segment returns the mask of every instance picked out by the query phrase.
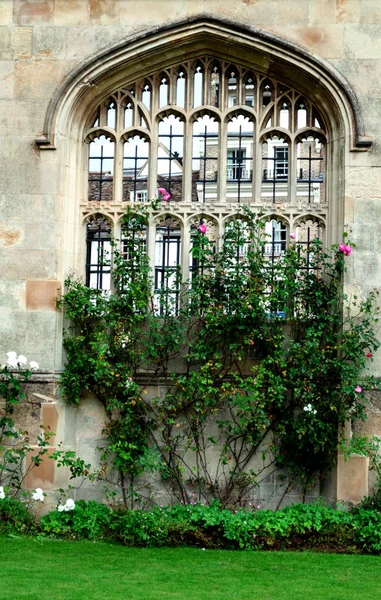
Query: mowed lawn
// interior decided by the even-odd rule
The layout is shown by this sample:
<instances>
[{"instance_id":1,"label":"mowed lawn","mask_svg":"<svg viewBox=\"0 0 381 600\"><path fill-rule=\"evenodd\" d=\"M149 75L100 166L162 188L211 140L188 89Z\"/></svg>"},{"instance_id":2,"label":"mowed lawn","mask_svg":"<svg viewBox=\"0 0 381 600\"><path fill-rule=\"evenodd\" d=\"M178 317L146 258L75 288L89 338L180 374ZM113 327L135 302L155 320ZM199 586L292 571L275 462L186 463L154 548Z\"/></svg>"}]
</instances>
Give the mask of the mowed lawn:
<instances>
[{"instance_id":1,"label":"mowed lawn","mask_svg":"<svg viewBox=\"0 0 381 600\"><path fill-rule=\"evenodd\" d=\"M105 542L75 542L29 539L16 539L0 538L0 600L112 600L116 599L137 600L226 600L234 598L240 600L366 600L381 600L381 557L322 554L316 553L225 551L188 548L168 549L164 548L154 549L128 548Z\"/></svg>"}]
</instances>

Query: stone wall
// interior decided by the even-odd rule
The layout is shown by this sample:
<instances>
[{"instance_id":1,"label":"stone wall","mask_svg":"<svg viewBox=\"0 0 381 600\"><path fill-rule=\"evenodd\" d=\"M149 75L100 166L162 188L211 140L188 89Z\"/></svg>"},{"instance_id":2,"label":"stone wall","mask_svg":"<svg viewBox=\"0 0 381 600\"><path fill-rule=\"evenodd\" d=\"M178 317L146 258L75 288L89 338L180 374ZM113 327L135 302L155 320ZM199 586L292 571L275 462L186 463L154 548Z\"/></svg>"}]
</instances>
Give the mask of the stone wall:
<instances>
[{"instance_id":1,"label":"stone wall","mask_svg":"<svg viewBox=\"0 0 381 600\"><path fill-rule=\"evenodd\" d=\"M0 142L3 160L0 176L0 353L16 350L39 362L41 370L20 421L28 420L28 429L35 430L39 422L50 422L65 445L86 454L97 445L100 430L99 409L95 401L85 400L78 410L66 408L52 391L64 361L62 353L62 315L56 309L54 300L69 269L83 264L84 246L79 244L77 225L80 212L75 209L78 191L74 184L77 176L76 159L64 144L64 132L56 131L56 150L47 151L48 143L36 143L46 133L44 123L53 96L66 77L96 54L150 28L201 15L226 18L274 34L324 60L347 80L358 100L361 115L359 135L369 137L374 142L370 148L365 144L353 152L348 137L340 140L339 160L342 166L339 183L345 202L337 221L349 226L356 249L351 258L346 282L349 293L362 297L374 288L381 289L381 254L379 248L381 221L381 12L379 0L292 0L154 0L0 0ZM362 473L361 482L345 490L338 481L349 476L345 469L333 477L328 496L358 498L368 488L363 464L356 469ZM365 426L367 433L381 434L378 396L372 397L372 417ZM50 473L28 482L31 487L61 487L62 478ZM374 373L381 376L381 352L374 360Z\"/></svg>"}]
</instances>

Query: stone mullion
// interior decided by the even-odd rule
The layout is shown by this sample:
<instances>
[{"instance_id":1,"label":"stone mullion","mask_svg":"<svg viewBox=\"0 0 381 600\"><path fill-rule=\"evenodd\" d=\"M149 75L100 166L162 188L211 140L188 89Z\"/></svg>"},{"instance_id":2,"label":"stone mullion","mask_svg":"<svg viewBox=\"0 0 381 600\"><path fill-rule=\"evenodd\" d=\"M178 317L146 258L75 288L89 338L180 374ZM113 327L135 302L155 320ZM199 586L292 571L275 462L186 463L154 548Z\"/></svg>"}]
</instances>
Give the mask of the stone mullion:
<instances>
[{"instance_id":1,"label":"stone mullion","mask_svg":"<svg viewBox=\"0 0 381 600\"><path fill-rule=\"evenodd\" d=\"M217 182L217 201L220 203L223 199L226 203L227 199L226 197L227 183L227 124L224 118L219 122L218 147Z\"/></svg>"},{"instance_id":2,"label":"stone mullion","mask_svg":"<svg viewBox=\"0 0 381 600\"><path fill-rule=\"evenodd\" d=\"M252 203L258 203L260 199L260 196L258 196L256 187L258 179L257 168L257 164L260 159L260 156L257 139L257 129L258 129L256 120L254 120L253 134L252 139L252 183L251 181L252 187Z\"/></svg>"},{"instance_id":3,"label":"stone mullion","mask_svg":"<svg viewBox=\"0 0 381 600\"><path fill-rule=\"evenodd\" d=\"M156 230L156 219L151 217L148 224L147 233L147 251L149 267L153 276L153 285L154 287L155 265L155 252Z\"/></svg>"},{"instance_id":4,"label":"stone mullion","mask_svg":"<svg viewBox=\"0 0 381 600\"><path fill-rule=\"evenodd\" d=\"M188 203L192 202L192 158L193 136L193 124L187 119L184 124L184 147L183 170L183 195L182 200Z\"/></svg>"},{"instance_id":5,"label":"stone mullion","mask_svg":"<svg viewBox=\"0 0 381 600\"><path fill-rule=\"evenodd\" d=\"M189 281L189 267L190 245L191 238L190 233L190 223L187 223L185 219L185 215L181 215L184 216L184 226L183 224L182 229L181 260L182 285L184 289L184 282Z\"/></svg>"},{"instance_id":6,"label":"stone mullion","mask_svg":"<svg viewBox=\"0 0 381 600\"><path fill-rule=\"evenodd\" d=\"M148 175L147 190L149 199L153 199L157 197L157 169L158 147L158 122L157 118L152 119L151 136L149 147L148 171Z\"/></svg>"},{"instance_id":7,"label":"stone mullion","mask_svg":"<svg viewBox=\"0 0 381 600\"><path fill-rule=\"evenodd\" d=\"M297 160L296 156L297 148L296 140L293 135L289 141L288 162L289 160L288 169L288 202L292 204L297 204Z\"/></svg>"},{"instance_id":8,"label":"stone mullion","mask_svg":"<svg viewBox=\"0 0 381 600\"><path fill-rule=\"evenodd\" d=\"M124 144L124 140L118 137L114 145L115 150L114 153L114 184L113 195L114 201L119 202L123 201L123 166Z\"/></svg>"},{"instance_id":9,"label":"stone mullion","mask_svg":"<svg viewBox=\"0 0 381 600\"><path fill-rule=\"evenodd\" d=\"M262 187L262 168L263 141L260 134L259 127L257 127L255 133L255 144L256 160L254 164L255 174L253 185L254 198L258 200L258 203L263 204L264 200L261 195Z\"/></svg>"},{"instance_id":10,"label":"stone mullion","mask_svg":"<svg viewBox=\"0 0 381 600\"><path fill-rule=\"evenodd\" d=\"M168 104L171 105L176 105L177 99L177 74L175 69L171 69L168 76Z\"/></svg>"},{"instance_id":11,"label":"stone mullion","mask_svg":"<svg viewBox=\"0 0 381 600\"><path fill-rule=\"evenodd\" d=\"M185 74L186 78L185 91L185 103L184 101L185 107L185 111L189 112L191 109L193 105L192 99L193 97L194 79L194 71L193 73L189 67L186 70Z\"/></svg>"}]
</instances>

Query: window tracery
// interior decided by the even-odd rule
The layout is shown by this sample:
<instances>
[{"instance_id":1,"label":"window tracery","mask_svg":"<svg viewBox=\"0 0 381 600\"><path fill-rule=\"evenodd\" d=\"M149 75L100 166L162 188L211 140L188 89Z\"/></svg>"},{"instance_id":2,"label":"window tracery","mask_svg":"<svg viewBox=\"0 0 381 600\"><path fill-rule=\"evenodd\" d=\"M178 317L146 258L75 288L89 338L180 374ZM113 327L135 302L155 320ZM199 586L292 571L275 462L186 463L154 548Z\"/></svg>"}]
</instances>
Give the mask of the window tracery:
<instances>
[{"instance_id":1,"label":"window tracery","mask_svg":"<svg viewBox=\"0 0 381 600\"><path fill-rule=\"evenodd\" d=\"M182 276L187 279L193 268L188 257L191 244L191 228L197 226L190 219L203 219L203 211L207 209L209 216L205 223L213 223L216 248L221 242L225 225L242 205L249 205L255 210L269 215L265 229L269 240L265 245L265 255L273 258L281 255L290 241L289 234L294 231L299 244L309 244L313 236L323 236L328 215L328 197L326 189L327 154L330 147L326 119L311 98L286 83L241 65L210 57L193 59L149 74L116 90L95 107L84 136L88 153L88 192L83 203L83 213L96 201L106 218L116 223L128 203L143 203L158 197L158 188L165 188L170 196L169 204L174 217L169 225L164 219L165 203L154 212L144 235L155 278L156 303L166 280L174 306L178 304L179 288L174 276L164 277L164 269L182 265ZM87 262L87 281L94 281L90 258ZM113 229L113 235L122 239L120 226ZM180 221L186 223L187 230L179 225Z\"/></svg>"}]
</instances>

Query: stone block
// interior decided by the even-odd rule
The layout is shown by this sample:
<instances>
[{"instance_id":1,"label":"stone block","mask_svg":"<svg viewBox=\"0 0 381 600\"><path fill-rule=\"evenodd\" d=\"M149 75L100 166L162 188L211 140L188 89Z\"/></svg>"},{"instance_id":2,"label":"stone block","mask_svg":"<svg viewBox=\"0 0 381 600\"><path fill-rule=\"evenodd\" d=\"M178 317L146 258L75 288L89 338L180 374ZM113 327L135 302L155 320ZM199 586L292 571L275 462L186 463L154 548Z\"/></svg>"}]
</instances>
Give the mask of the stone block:
<instances>
[{"instance_id":1,"label":"stone block","mask_svg":"<svg viewBox=\"0 0 381 600\"><path fill-rule=\"evenodd\" d=\"M336 18L337 22L344 23L358 23L360 18L360 7L362 0L336 0Z\"/></svg>"},{"instance_id":2,"label":"stone block","mask_svg":"<svg viewBox=\"0 0 381 600\"><path fill-rule=\"evenodd\" d=\"M10 27L2 26L0 24L0 60L3 61L13 60L13 54L11 42L11 31ZM0 3L0 12L1 10L1 1ZM1 12L0 15L1 17Z\"/></svg>"},{"instance_id":3,"label":"stone block","mask_svg":"<svg viewBox=\"0 0 381 600\"><path fill-rule=\"evenodd\" d=\"M0 319L0 337L4 353L10 350L14 350L27 356L28 360L33 360L38 362L41 370L51 372L61 368L62 364L62 345L60 336L57 336L57 318L60 325L62 320L60 313L50 311L38 312L36 311L24 312L14 310L6 313L4 318Z\"/></svg>"},{"instance_id":4,"label":"stone block","mask_svg":"<svg viewBox=\"0 0 381 600\"><path fill-rule=\"evenodd\" d=\"M16 227L11 224L4 224L0 222L0 244L3 248L7 248L11 247L15 245L19 245L22 241L24 232L24 228Z\"/></svg>"},{"instance_id":5,"label":"stone block","mask_svg":"<svg viewBox=\"0 0 381 600\"><path fill-rule=\"evenodd\" d=\"M340 500L355 503L355 504L360 502L364 496L368 495L368 477L369 459L362 456L352 456L345 461L344 460L343 456L338 456L337 471L337 500Z\"/></svg>"},{"instance_id":6,"label":"stone block","mask_svg":"<svg viewBox=\"0 0 381 600\"><path fill-rule=\"evenodd\" d=\"M41 405L38 403L33 403L23 402L16 406L12 417L16 426L16 428L22 430L24 438L28 440L31 445L37 445L39 439L37 439L41 432Z\"/></svg>"},{"instance_id":7,"label":"stone block","mask_svg":"<svg viewBox=\"0 0 381 600\"><path fill-rule=\"evenodd\" d=\"M67 27L35 26L33 30L33 54L35 58L40 60L47 59L63 60L66 56Z\"/></svg>"},{"instance_id":8,"label":"stone block","mask_svg":"<svg viewBox=\"0 0 381 600\"><path fill-rule=\"evenodd\" d=\"M12 41L12 45L16 59L27 59L31 58L32 53L33 27L16 27L13 31Z\"/></svg>"},{"instance_id":9,"label":"stone block","mask_svg":"<svg viewBox=\"0 0 381 600\"><path fill-rule=\"evenodd\" d=\"M2 0L0 3L0 25L10 25L12 24L13 16L13 0Z\"/></svg>"},{"instance_id":10,"label":"stone block","mask_svg":"<svg viewBox=\"0 0 381 600\"><path fill-rule=\"evenodd\" d=\"M67 59L71 60L80 61L86 59L91 55L109 47L121 41L132 33L133 30L131 26L126 24L123 26L116 25L111 28L99 26L87 27L73 27L68 29L67 46Z\"/></svg>"},{"instance_id":11,"label":"stone block","mask_svg":"<svg viewBox=\"0 0 381 600\"><path fill-rule=\"evenodd\" d=\"M2 134L20 136L25 139L25 135L21 135L21 132L29 132L30 145L34 140L37 132L43 131L45 111L49 102L49 98L37 100L26 99L24 100L15 100L3 97L0 102Z\"/></svg>"},{"instance_id":12,"label":"stone block","mask_svg":"<svg viewBox=\"0 0 381 600\"><path fill-rule=\"evenodd\" d=\"M54 382L38 381L32 380L27 383L24 390L25 394L25 400L30 404L37 403L35 404L41 405L41 403L56 403L58 396L58 383L53 381ZM27 357L31 360L34 360L34 356L31 355Z\"/></svg>"},{"instance_id":13,"label":"stone block","mask_svg":"<svg viewBox=\"0 0 381 600\"><path fill-rule=\"evenodd\" d=\"M294 25L292 26L301 25L308 25L309 19L309 7L310 5L309 0L295 0L292 4L292 10L290 10L290 4L281 0L278 0L275 12L275 19L276 25Z\"/></svg>"},{"instance_id":14,"label":"stone block","mask_svg":"<svg viewBox=\"0 0 381 600\"><path fill-rule=\"evenodd\" d=\"M34 249L36 250L53 249L60 247L61 233L61 228L59 223L55 221L48 222L49 224L41 222L33 222L32 220L28 223L22 245L25 250Z\"/></svg>"},{"instance_id":15,"label":"stone block","mask_svg":"<svg viewBox=\"0 0 381 600\"><path fill-rule=\"evenodd\" d=\"M43 22L48 22L52 19L54 7L54 0L13 0L13 21L19 25L25 25Z\"/></svg>"},{"instance_id":16,"label":"stone block","mask_svg":"<svg viewBox=\"0 0 381 600\"><path fill-rule=\"evenodd\" d=\"M15 64L15 97L21 99L46 98L50 98L63 77L69 72L74 65L62 61L41 60L32 62L26 61L20 61Z\"/></svg>"},{"instance_id":17,"label":"stone block","mask_svg":"<svg viewBox=\"0 0 381 600\"><path fill-rule=\"evenodd\" d=\"M336 1L328 0L313 0L310 4L310 17L309 19L310 25L333 24L336 20Z\"/></svg>"},{"instance_id":18,"label":"stone block","mask_svg":"<svg viewBox=\"0 0 381 600\"><path fill-rule=\"evenodd\" d=\"M119 24L120 20L120 2L117 0L89 0L90 18L92 24L101 25L110 25Z\"/></svg>"},{"instance_id":19,"label":"stone block","mask_svg":"<svg viewBox=\"0 0 381 600\"><path fill-rule=\"evenodd\" d=\"M323 58L330 60L335 59L340 59L343 55L343 25L330 25L316 25L308 27L295 26L293 25L286 28L278 25L271 25L270 29L274 33L299 45L304 47Z\"/></svg>"},{"instance_id":20,"label":"stone block","mask_svg":"<svg viewBox=\"0 0 381 600\"><path fill-rule=\"evenodd\" d=\"M89 393L81 401L79 405L78 412L77 434L79 442L81 443L85 440L94 440L99 441L102 437L102 431L106 417L106 413L102 404L94 395Z\"/></svg>"},{"instance_id":21,"label":"stone block","mask_svg":"<svg viewBox=\"0 0 381 600\"><path fill-rule=\"evenodd\" d=\"M355 429L356 435L363 436L371 436L375 435L381 438L381 414L377 413L368 413L367 419L364 421L357 421L355 425Z\"/></svg>"},{"instance_id":22,"label":"stone block","mask_svg":"<svg viewBox=\"0 0 381 600\"><path fill-rule=\"evenodd\" d=\"M352 58L363 59L372 59L381 58L381 25L349 25L345 27L344 34L344 54Z\"/></svg>"},{"instance_id":23,"label":"stone block","mask_svg":"<svg viewBox=\"0 0 381 600\"><path fill-rule=\"evenodd\" d=\"M55 433L50 440L50 445L63 446L63 447L72 446L75 444L76 430L76 407L58 403L51 403L49 404L42 404L42 425L49 431Z\"/></svg>"},{"instance_id":24,"label":"stone block","mask_svg":"<svg viewBox=\"0 0 381 600\"><path fill-rule=\"evenodd\" d=\"M55 0L54 7L54 24L57 26L66 26L85 25L90 22L90 17L88 4L88 0Z\"/></svg>"},{"instance_id":25,"label":"stone block","mask_svg":"<svg viewBox=\"0 0 381 600\"><path fill-rule=\"evenodd\" d=\"M131 26L139 29L157 24L162 24L166 21L180 19L186 17L188 13L188 4L187 0L176 0L176 2L158 2L155 0L126 0L120 3L120 20L121 24ZM215 12L214 5L217 3L213 0L208 0L208 12ZM229 5L231 11L235 3Z\"/></svg>"},{"instance_id":26,"label":"stone block","mask_svg":"<svg viewBox=\"0 0 381 600\"><path fill-rule=\"evenodd\" d=\"M57 197L53 195L25 194L14 194L10 195L0 194L0 213L5 220L11 220L16 224L18 220L24 223L32 221L37 222L41 221L46 223L46 215L48 214L53 218L58 208L58 201Z\"/></svg>"},{"instance_id":27,"label":"stone block","mask_svg":"<svg viewBox=\"0 0 381 600\"><path fill-rule=\"evenodd\" d=\"M8 280L0 280L0 309L9 311L10 310L25 310L25 282L17 280L15 281L6 279Z\"/></svg>"},{"instance_id":28,"label":"stone block","mask_svg":"<svg viewBox=\"0 0 381 600\"><path fill-rule=\"evenodd\" d=\"M49 280L45 281L37 280L27 280L26 285L26 310L52 311L56 311L56 297L60 295L61 288L59 282L55 280Z\"/></svg>"},{"instance_id":29,"label":"stone block","mask_svg":"<svg viewBox=\"0 0 381 600\"><path fill-rule=\"evenodd\" d=\"M57 279L58 265L58 258L57 253L50 250L29 250L26 257L25 249L8 248L6 252L0 252L0 267L3 271L4 277L12 277L13 272L13 278L28 279L31 277L44 280L49 279Z\"/></svg>"},{"instance_id":30,"label":"stone block","mask_svg":"<svg viewBox=\"0 0 381 600\"><path fill-rule=\"evenodd\" d=\"M38 455L38 450L36 449L29 453L25 462L25 468L28 473L24 480L24 488L32 490L38 487L46 491L57 490L65 487L69 484L70 474L69 468L65 467L58 467L55 461L47 456L45 456L42 463L38 466L33 466L31 458ZM59 448L48 446L48 454L50 455Z\"/></svg>"},{"instance_id":31,"label":"stone block","mask_svg":"<svg viewBox=\"0 0 381 600\"><path fill-rule=\"evenodd\" d=\"M360 23L365 24L381 24L381 15L380 4L379 0L361 0L360 11Z\"/></svg>"},{"instance_id":32,"label":"stone block","mask_svg":"<svg viewBox=\"0 0 381 600\"><path fill-rule=\"evenodd\" d=\"M13 62L9 61L3 61L0 65L0 98L13 98L14 92L14 66Z\"/></svg>"}]
</instances>

